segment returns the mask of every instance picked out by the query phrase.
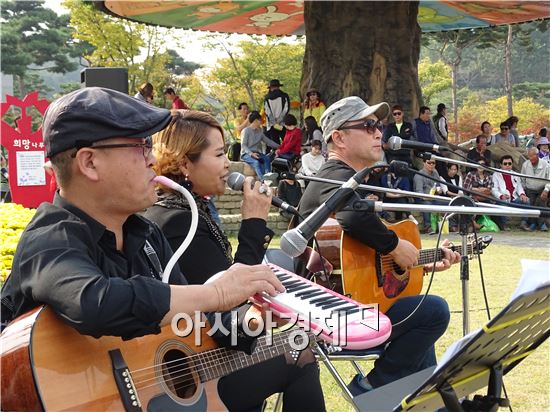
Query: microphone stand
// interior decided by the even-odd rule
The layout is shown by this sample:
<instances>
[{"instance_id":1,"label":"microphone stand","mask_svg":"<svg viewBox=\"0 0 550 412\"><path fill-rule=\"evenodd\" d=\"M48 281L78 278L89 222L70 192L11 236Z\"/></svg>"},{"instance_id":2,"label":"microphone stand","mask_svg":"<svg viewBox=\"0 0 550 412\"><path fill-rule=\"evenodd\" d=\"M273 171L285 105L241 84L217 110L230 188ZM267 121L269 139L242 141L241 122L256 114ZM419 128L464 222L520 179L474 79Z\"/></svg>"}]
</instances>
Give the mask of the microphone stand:
<instances>
[{"instance_id":1,"label":"microphone stand","mask_svg":"<svg viewBox=\"0 0 550 412\"><path fill-rule=\"evenodd\" d=\"M360 184L357 188L372 191L384 193L390 193L400 195L404 197L412 197L431 200L435 200L447 203L450 198L443 196L426 194L417 192L394 189L364 184ZM501 209L517 213L518 210L529 210L527 209L520 209L516 207L491 204L492 203L477 202L476 204L483 206L487 209L480 210L479 208L475 208L476 212L471 214L484 213L489 213L497 215L496 210ZM299 174L296 174L294 178L325 183L341 186L345 182L332 179L319 178L314 176L307 176ZM384 206L384 210L393 211L424 211L423 207L434 207L429 205L422 205L408 204L406 209L392 209L393 204L386 203ZM450 213L454 212L459 213L463 210L455 208L447 211ZM529 217L540 217L536 214L534 215L529 215ZM379 212L383 210L375 210ZM504 216L508 216L507 214L503 214ZM443 206L437 206L438 208ZM490 208L490 211L486 210Z\"/></svg>"},{"instance_id":2,"label":"microphone stand","mask_svg":"<svg viewBox=\"0 0 550 412\"><path fill-rule=\"evenodd\" d=\"M462 253L460 260L460 275L462 295L463 323L463 336L466 336L469 332L470 327L469 304L469 281L470 275L468 254ZM473 226L473 216L460 213L458 216L458 221L459 233L461 237L462 251L467 251L468 228L471 223ZM459 196L452 199L449 204L451 206L475 206L473 199L465 196Z\"/></svg>"},{"instance_id":3,"label":"microphone stand","mask_svg":"<svg viewBox=\"0 0 550 412\"><path fill-rule=\"evenodd\" d=\"M544 181L548 183L550 180L545 178L533 176L528 175L512 171L495 168L477 163L468 162L440 156L433 154L429 152L425 152L417 154L417 158L418 157L425 160L434 160L452 164L461 165L470 168L482 168L487 171L492 172L497 172L514 176L531 179Z\"/></svg>"}]
</instances>

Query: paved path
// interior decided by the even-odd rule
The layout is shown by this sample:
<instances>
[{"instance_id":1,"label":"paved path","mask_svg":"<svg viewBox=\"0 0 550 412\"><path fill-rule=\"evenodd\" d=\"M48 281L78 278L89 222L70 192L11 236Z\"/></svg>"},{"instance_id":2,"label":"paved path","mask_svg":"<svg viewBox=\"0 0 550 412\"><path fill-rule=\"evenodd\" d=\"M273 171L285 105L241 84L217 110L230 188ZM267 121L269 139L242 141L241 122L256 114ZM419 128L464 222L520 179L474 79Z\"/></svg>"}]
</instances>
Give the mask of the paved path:
<instances>
[{"instance_id":1,"label":"paved path","mask_svg":"<svg viewBox=\"0 0 550 412\"><path fill-rule=\"evenodd\" d=\"M494 244L515 246L519 248L527 247L530 248L544 248L547 252L546 258L550 258L550 232L542 232L538 231L534 232L516 231L511 231L509 232L500 232L496 233L492 232L488 233L481 233L481 235L487 234L493 236L493 240ZM452 233L445 236L456 243L456 239L461 239L458 235ZM422 238L435 238L435 235L422 235Z\"/></svg>"}]
</instances>

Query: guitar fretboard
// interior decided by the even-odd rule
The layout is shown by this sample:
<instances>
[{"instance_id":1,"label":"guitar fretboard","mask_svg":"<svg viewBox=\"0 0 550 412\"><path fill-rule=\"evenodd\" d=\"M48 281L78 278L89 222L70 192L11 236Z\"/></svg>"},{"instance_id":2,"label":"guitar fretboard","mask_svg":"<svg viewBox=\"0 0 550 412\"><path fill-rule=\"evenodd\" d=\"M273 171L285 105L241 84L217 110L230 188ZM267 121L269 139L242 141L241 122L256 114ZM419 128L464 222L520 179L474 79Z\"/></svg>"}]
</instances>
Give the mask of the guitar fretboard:
<instances>
[{"instance_id":1,"label":"guitar fretboard","mask_svg":"<svg viewBox=\"0 0 550 412\"><path fill-rule=\"evenodd\" d=\"M420 250L419 255L418 266L420 266L438 261L444 256L443 249L439 248L434 248L430 249L424 249ZM462 246L460 245L458 246L453 246L448 249L461 253L462 255ZM474 250L473 244L467 244L467 254L470 255Z\"/></svg>"}]
</instances>

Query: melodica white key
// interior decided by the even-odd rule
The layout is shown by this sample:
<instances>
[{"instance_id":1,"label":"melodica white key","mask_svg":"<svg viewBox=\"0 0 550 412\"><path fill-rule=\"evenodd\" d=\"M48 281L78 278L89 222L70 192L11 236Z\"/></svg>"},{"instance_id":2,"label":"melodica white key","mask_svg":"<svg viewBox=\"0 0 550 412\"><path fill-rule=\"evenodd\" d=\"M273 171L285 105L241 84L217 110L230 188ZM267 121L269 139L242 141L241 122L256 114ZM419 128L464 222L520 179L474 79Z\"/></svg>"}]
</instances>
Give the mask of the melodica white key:
<instances>
[{"instance_id":1,"label":"melodica white key","mask_svg":"<svg viewBox=\"0 0 550 412\"><path fill-rule=\"evenodd\" d=\"M385 315L377 310L378 305L368 305L362 304L272 264L268 264L285 287L287 291L274 297L267 294L257 294L251 298L257 304L267 303L271 311L283 319L289 319L307 329L309 328L324 340L335 345L348 349L365 349L377 346L385 342L389 338L391 331L391 322Z\"/></svg>"}]
</instances>

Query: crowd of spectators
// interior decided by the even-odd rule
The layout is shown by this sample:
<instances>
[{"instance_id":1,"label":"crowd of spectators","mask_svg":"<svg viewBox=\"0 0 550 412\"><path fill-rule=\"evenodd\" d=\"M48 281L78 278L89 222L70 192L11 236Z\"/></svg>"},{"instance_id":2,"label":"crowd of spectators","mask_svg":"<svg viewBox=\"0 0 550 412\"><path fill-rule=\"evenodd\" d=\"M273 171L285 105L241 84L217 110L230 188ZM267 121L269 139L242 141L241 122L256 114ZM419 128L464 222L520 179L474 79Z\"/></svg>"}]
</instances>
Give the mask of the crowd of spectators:
<instances>
[{"instance_id":1,"label":"crowd of spectators","mask_svg":"<svg viewBox=\"0 0 550 412\"><path fill-rule=\"evenodd\" d=\"M258 179L263 180L271 174L271 163L277 158L286 160L289 168L307 177L314 176L327 158L327 149L319 123L326 106L318 89L310 88L301 107L301 119L290 113L291 104L288 94L281 90L282 84L275 78L270 83L260 111L250 111L246 101L239 104L234 122L235 138L229 147L228 155L232 161L240 160L249 164L254 170ZM472 192L474 200L491 204L497 200L514 203L547 206L550 184L540 180L512 176L499 172L492 173L481 167L461 167L425 158L418 173L411 173L407 176L400 176L380 170L370 177L367 184L401 191L443 196L452 198L463 194L462 188ZM383 161L389 163L394 160L406 162L410 169L414 168L414 152L408 149L390 150L388 143L390 137L397 136L402 139L431 144L444 144L448 139L449 132L445 103L439 103L433 117L430 107L421 105L417 118L406 121L404 108L398 104L393 105L390 118L383 131L382 144L385 153ZM480 134L475 137L475 146L467 152L466 158L470 163L497 167L505 171L514 169L514 158L508 154L496 159L489 147L502 141L513 147L521 147L517 128L519 121L518 117L512 116L500 123L498 132L494 135L492 126L487 120L480 124ZM527 160L515 168L528 176L550 179L550 155L547 128L543 129L526 144ZM278 184L279 197L296 207L300 200L302 187L308 184L307 179L298 184L295 180L281 178ZM393 203L447 204L443 201L419 198L397 193L372 192L369 197ZM548 231L548 223L543 219L526 218L521 221L520 228L527 231ZM164 94L172 103L172 109L188 108L186 104L178 97L172 88L166 88ZM432 214L425 212L422 216L421 229L422 233L435 233ZM135 98L151 102L153 98L153 87L147 83L141 86ZM509 230L508 219L498 216L490 216L501 230ZM408 212L395 212L383 215L388 221L402 220ZM450 231L457 231L457 217L450 219Z\"/></svg>"},{"instance_id":2,"label":"crowd of spectators","mask_svg":"<svg viewBox=\"0 0 550 412\"><path fill-rule=\"evenodd\" d=\"M275 158L287 159L291 168L305 176L314 176L326 159L327 153L319 124L325 105L318 90L310 89L302 106L301 122L291 113L286 101L286 93L280 91L281 83L276 79L269 82L269 93L265 96L263 113L251 115L246 121L239 105L240 117L234 122L242 137L247 128L254 129L254 142L263 143L263 151L254 159L241 138L241 159L252 166L261 180L270 172L269 167L261 167L262 161L266 166ZM472 191L474 200L493 204L496 199L501 201L537 205L547 205L550 186L539 180L515 177L498 172L492 173L480 167L474 166L467 168L428 159L423 161L420 174L412 173L407 176L400 176L382 171L369 178L368 185L451 198L464 194L462 188ZM383 161L389 162L396 160L406 162L410 168L414 168L414 152L408 149L390 150L388 143L391 136L398 136L402 139L432 144L440 144L447 141L449 132L445 104L439 103L434 117L428 105L420 107L418 117L410 121L405 120L405 111L400 104L392 105L391 118L383 130L382 143L385 153ZM500 124L499 132L494 135L492 126L487 120L480 124L480 134L475 137L475 146L467 152L466 158L470 163L497 167L506 170L513 170L513 158L508 154L497 160L489 148L493 144L503 141L516 148L520 143L517 131L518 117L512 116ZM517 166L516 170L522 169L527 175L550 178L550 154L545 129L541 129L538 137L528 143L529 160ZM299 202L302 188L308 184L307 180L302 181L302 185L295 185L294 180L280 179L279 184L279 196L294 206ZM375 196L380 200L392 203L449 204L441 200L436 201L413 197L406 194L377 192ZM547 221L540 219L524 219L519 226L525 231L548 230ZM432 214L424 212L420 228L422 233L435 233ZM509 230L508 219L498 216L489 216L501 230ZM402 220L408 213L403 211L384 215L390 222ZM271 139L268 127L275 127L282 139L278 141ZM456 217L451 219L449 227L452 232L458 230ZM273 96L278 96L282 100L276 105L272 103ZM277 115L268 115L269 110L276 111ZM268 120L275 118L281 119L276 122ZM264 128L259 125L263 118ZM428 179L425 174L438 181Z\"/></svg>"},{"instance_id":3,"label":"crowd of spectators","mask_svg":"<svg viewBox=\"0 0 550 412\"><path fill-rule=\"evenodd\" d=\"M278 79L271 79L260 111L251 111L247 102L239 103L233 125L234 137L228 146L227 156L233 161L242 161L250 165L260 181L272 176L271 166L275 158L284 159L289 168L307 177L315 176L327 158L327 146L319 125L321 117L326 108L320 92L314 88L309 89L301 106L300 120L290 112L291 104L288 94L281 90L282 84ZM369 177L368 184L404 192L403 194L386 192L369 193L369 197L392 203L446 204L442 202L409 196L406 191L452 198L463 194L462 188L472 191L474 200L491 203L497 200L507 202L549 207L550 184L542 180L507 175L500 172L492 173L480 167L462 167L425 158L418 172L402 177L381 169ZM475 146L467 152L466 158L470 163L497 167L503 170L516 170L528 176L550 179L550 152L546 126L526 143L525 155L529 159L521 164L514 165L514 157L506 154L497 159L489 148L493 145L502 142L517 148L521 147L517 128L519 121L518 117L512 116L500 123L498 132L494 135L492 126L487 120L480 124L480 134L475 137ZM407 163L410 169L415 169L414 152L408 149L390 150L388 142L393 135L402 139L431 144L446 144L449 133L445 103L439 103L434 117L429 106L421 106L417 118L406 121L404 108L398 104L392 105L391 116L383 128L382 139L384 158L380 161L389 163L395 160ZM281 178L278 185L279 197L297 207L303 189L309 182L306 178L297 184L294 180ZM544 218L524 218L519 227L526 231L548 231L548 223ZM173 110L189 109L188 105L179 97L173 88L167 87L163 93ZM133 97L153 104L154 86L150 83L143 83ZM423 233L434 233L433 216L425 211L420 227ZM8 201L7 177L7 162L2 155L2 201ZM408 212L395 212L391 215L385 212L384 217L391 222L402 220ZM508 219L493 215L494 222L503 230L509 230ZM457 231L456 217L450 220L450 231Z\"/></svg>"}]
</instances>

